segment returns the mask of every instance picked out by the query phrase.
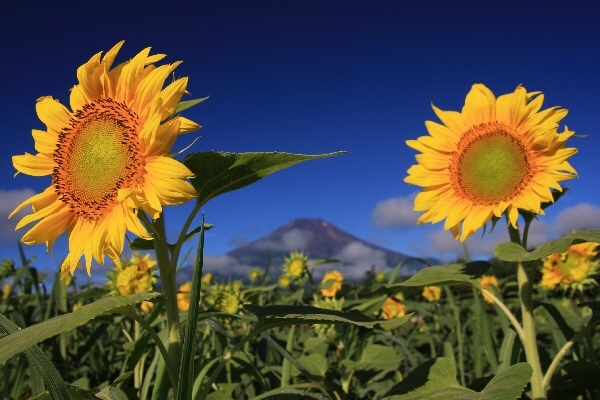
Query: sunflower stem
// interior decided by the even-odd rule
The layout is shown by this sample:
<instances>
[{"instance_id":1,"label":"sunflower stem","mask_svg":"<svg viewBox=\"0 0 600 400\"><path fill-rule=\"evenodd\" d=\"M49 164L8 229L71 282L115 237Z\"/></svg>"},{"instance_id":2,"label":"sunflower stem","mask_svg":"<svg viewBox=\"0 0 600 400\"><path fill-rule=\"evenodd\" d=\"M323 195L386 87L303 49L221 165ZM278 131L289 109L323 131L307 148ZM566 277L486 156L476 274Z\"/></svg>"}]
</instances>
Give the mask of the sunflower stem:
<instances>
[{"instance_id":1,"label":"sunflower stem","mask_svg":"<svg viewBox=\"0 0 600 400\"><path fill-rule=\"evenodd\" d=\"M525 338L523 344L527 360L532 368L531 387L534 399L546 399L543 383L543 376L537 347L535 325L533 314L533 304L532 297L533 281L526 267L523 263L519 263L517 275L520 294L522 315Z\"/></svg>"},{"instance_id":2,"label":"sunflower stem","mask_svg":"<svg viewBox=\"0 0 600 400\"><path fill-rule=\"evenodd\" d=\"M543 375L538 352L536 337L535 324L533 314L533 301L532 297L533 289L533 280L527 264L520 263L519 261L517 275L521 306L522 316L522 323L524 335L522 342L525 352L526 358L532 369L531 386L532 395L534 400L542 399L546 399L543 381ZM518 228L513 227L508 221L508 228L511 241L520 245L522 244Z\"/></svg>"},{"instance_id":3,"label":"sunflower stem","mask_svg":"<svg viewBox=\"0 0 600 400\"><path fill-rule=\"evenodd\" d=\"M179 367L181 363L182 351L182 346L179 315L176 298L177 291L175 279L175 271L171 266L166 237L163 213L152 224L155 232L152 233L158 265L162 282L163 292L166 298L165 306L167 314L167 321L169 336L169 345L168 352L171 364L175 367L175 382L179 383ZM176 398L177 386L173 386L173 390Z\"/></svg>"}]
</instances>

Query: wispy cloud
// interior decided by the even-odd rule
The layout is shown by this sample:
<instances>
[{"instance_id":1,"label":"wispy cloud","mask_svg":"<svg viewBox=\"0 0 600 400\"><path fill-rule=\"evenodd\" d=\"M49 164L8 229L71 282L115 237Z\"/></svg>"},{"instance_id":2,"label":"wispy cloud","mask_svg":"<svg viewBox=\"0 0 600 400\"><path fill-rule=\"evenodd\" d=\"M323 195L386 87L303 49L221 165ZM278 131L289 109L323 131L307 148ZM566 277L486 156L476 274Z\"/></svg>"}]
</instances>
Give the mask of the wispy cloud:
<instances>
[{"instance_id":1,"label":"wispy cloud","mask_svg":"<svg viewBox=\"0 0 600 400\"><path fill-rule=\"evenodd\" d=\"M0 244L13 244L20 239L25 230L17 232L15 232L15 227L21 217L32 211L30 208L20 212L9 220L8 217L11 212L24 200L34 195L35 193L32 189L26 188L27 189L13 190L0 190Z\"/></svg>"},{"instance_id":2,"label":"wispy cloud","mask_svg":"<svg viewBox=\"0 0 600 400\"><path fill-rule=\"evenodd\" d=\"M600 228L600 207L587 203L581 203L565 209L557 216L553 225L553 232L560 234L565 234L570 232L574 229L579 230L587 228Z\"/></svg>"},{"instance_id":3,"label":"wispy cloud","mask_svg":"<svg viewBox=\"0 0 600 400\"><path fill-rule=\"evenodd\" d=\"M414 226L416 223L420 213L413 211L414 200L417 194L416 192L410 195L402 197L403 196L383 200L378 203L372 213L372 218L376 226L383 227L397 227Z\"/></svg>"},{"instance_id":4,"label":"wispy cloud","mask_svg":"<svg viewBox=\"0 0 600 400\"><path fill-rule=\"evenodd\" d=\"M387 263L385 253L380 250L371 248L360 242L356 241L348 244L339 252L334 257L342 262L343 266L340 270L346 278L359 279L364 277L365 272L374 266L378 269L385 269ZM317 270L317 275L326 273L325 266L322 271ZM336 267L334 266L329 269L333 269Z\"/></svg>"}]
</instances>

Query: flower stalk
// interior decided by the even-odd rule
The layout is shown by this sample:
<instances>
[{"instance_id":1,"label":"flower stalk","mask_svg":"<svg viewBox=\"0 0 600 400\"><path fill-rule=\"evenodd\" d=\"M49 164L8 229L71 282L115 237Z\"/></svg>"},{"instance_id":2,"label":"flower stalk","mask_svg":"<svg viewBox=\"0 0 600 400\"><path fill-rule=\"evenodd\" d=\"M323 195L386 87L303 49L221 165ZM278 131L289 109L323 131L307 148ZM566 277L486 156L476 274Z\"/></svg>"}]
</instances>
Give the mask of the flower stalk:
<instances>
[{"instance_id":1,"label":"flower stalk","mask_svg":"<svg viewBox=\"0 0 600 400\"><path fill-rule=\"evenodd\" d=\"M176 299L177 293L174 270L172 269L166 239L166 235L163 214L152 223L153 230L152 233L159 270L163 288L163 292L166 298L165 306L167 314L167 321L169 336L169 344L168 353L170 362L173 366L177 366L181 365L182 349L181 332L180 328L179 313ZM174 382L179 382L179 370L175 368L174 375ZM178 387L174 386L172 390L176 391Z\"/></svg>"},{"instance_id":2,"label":"flower stalk","mask_svg":"<svg viewBox=\"0 0 600 400\"><path fill-rule=\"evenodd\" d=\"M531 387L533 399L546 399L543 383L543 375L539 357L536 339L535 323L533 313L533 301L532 297L533 289L533 280L531 275L531 271L527 264L520 262L518 264L517 276L522 315L522 319L523 337L521 337L527 361L530 365L532 369ZM522 244L518 228L514 228L508 221L508 228L511 241L520 245Z\"/></svg>"}]
</instances>

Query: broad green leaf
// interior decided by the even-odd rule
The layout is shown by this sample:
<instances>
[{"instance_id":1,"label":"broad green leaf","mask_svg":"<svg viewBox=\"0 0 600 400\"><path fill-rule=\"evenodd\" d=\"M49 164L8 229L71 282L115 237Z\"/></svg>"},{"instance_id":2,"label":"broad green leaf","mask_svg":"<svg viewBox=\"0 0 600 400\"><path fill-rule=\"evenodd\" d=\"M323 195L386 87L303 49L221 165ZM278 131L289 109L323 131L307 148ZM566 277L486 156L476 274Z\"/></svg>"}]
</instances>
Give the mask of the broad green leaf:
<instances>
[{"instance_id":1,"label":"broad green leaf","mask_svg":"<svg viewBox=\"0 0 600 400\"><path fill-rule=\"evenodd\" d=\"M183 101L178 104L174 112L174 114L175 114L179 113L208 99L209 97L208 95L207 97L193 100Z\"/></svg>"},{"instance_id":2,"label":"broad green leaf","mask_svg":"<svg viewBox=\"0 0 600 400\"><path fill-rule=\"evenodd\" d=\"M31 364L39 374L43 380L45 386L48 390L48 395L55 399L69 399L69 392L59 372L41 349L35 345L25 350L25 354ZM22 330L10 320L0 313L0 332L4 332L10 335L0 340L0 341L11 336L16 333Z\"/></svg>"},{"instance_id":3,"label":"broad green leaf","mask_svg":"<svg viewBox=\"0 0 600 400\"><path fill-rule=\"evenodd\" d=\"M251 184L275 172L307 160L319 159L341 154L340 152L318 155L308 155L272 152L254 153L243 153L201 152L188 155L182 162L196 175L190 180L198 192L198 202L202 204L219 195L231 191L236 190Z\"/></svg>"},{"instance_id":4,"label":"broad green leaf","mask_svg":"<svg viewBox=\"0 0 600 400\"><path fill-rule=\"evenodd\" d=\"M268 306L244 305L244 308L256 315L258 319L262 329L268 329L279 326L285 326L297 324L341 323L354 325L372 329L390 330L399 327L409 320L412 315L412 313L400 318L385 320L376 320L363 314L356 310L352 310L345 312L323 309L311 306L296 306L278 305Z\"/></svg>"},{"instance_id":5,"label":"broad green leaf","mask_svg":"<svg viewBox=\"0 0 600 400\"><path fill-rule=\"evenodd\" d=\"M464 400L512 400L520 398L523 391L530 379L532 373L532 369L530 365L526 363L520 363L511 366L505 369L492 378L492 379L481 392L465 397Z\"/></svg>"},{"instance_id":6,"label":"broad green leaf","mask_svg":"<svg viewBox=\"0 0 600 400\"><path fill-rule=\"evenodd\" d=\"M86 305L74 312L49 319L33 326L20 330L0 339L0 365L13 356L48 338L73 329L85 324L92 319L100 315L113 312L121 308L140 303L143 301L156 299L161 295L158 293L140 293L127 296L109 297L102 298L92 304Z\"/></svg>"},{"instance_id":7,"label":"broad green leaf","mask_svg":"<svg viewBox=\"0 0 600 400\"><path fill-rule=\"evenodd\" d=\"M529 381L532 371L528 363L521 363L508 367L491 379L484 389L479 393L459 385L456 379L456 370L453 362L446 358L438 358L426 362L418 367L403 380L384 395L384 399L393 400L413 400L434 398L438 400L511 400L518 399Z\"/></svg>"},{"instance_id":8,"label":"broad green leaf","mask_svg":"<svg viewBox=\"0 0 600 400\"><path fill-rule=\"evenodd\" d=\"M328 369L328 365L327 358L321 354L316 353L308 355L299 357L295 360L299 363L313 376L324 377ZM300 371L296 368L292 366L292 374L296 376L300 375Z\"/></svg>"},{"instance_id":9,"label":"broad green leaf","mask_svg":"<svg viewBox=\"0 0 600 400\"><path fill-rule=\"evenodd\" d=\"M462 398L469 395L477 393L459 385L456 379L456 369L454 364L450 359L444 358L436 358L420 365L414 370L403 380L397 384L384 395L383 399L396 400L417 400L434 398L437 400L446 400Z\"/></svg>"},{"instance_id":10,"label":"broad green leaf","mask_svg":"<svg viewBox=\"0 0 600 400\"><path fill-rule=\"evenodd\" d=\"M67 389L71 399L74 400L99 400L92 391L83 389L77 387L69 386ZM29 400L53 400L49 392L45 390L45 392L30 398Z\"/></svg>"},{"instance_id":11,"label":"broad green leaf","mask_svg":"<svg viewBox=\"0 0 600 400\"><path fill-rule=\"evenodd\" d=\"M359 361L354 361L346 359L340 363L351 369L370 371L371 370L396 370L401 363L402 357L398 354L389 346L385 346L377 344L373 344L365 347L362 353Z\"/></svg>"},{"instance_id":12,"label":"broad green leaf","mask_svg":"<svg viewBox=\"0 0 600 400\"><path fill-rule=\"evenodd\" d=\"M497 257L502 260L520 262L538 260L551 254L556 253L565 253L571 245L587 242L591 242L600 243L600 230L596 229L589 229L565 235L555 240L551 240L540 245L533 251L529 252L521 246L515 243L509 242L499 244L495 247L494 252Z\"/></svg>"},{"instance_id":13,"label":"broad green leaf","mask_svg":"<svg viewBox=\"0 0 600 400\"><path fill-rule=\"evenodd\" d=\"M490 266L489 262L479 261L463 264L455 264L427 267L420 270L411 277L405 281L389 285L384 285L377 290L375 294L385 293L390 294L397 293L401 288L406 287L437 286L459 284L464 284L479 287L477 279L485 273Z\"/></svg>"}]
</instances>

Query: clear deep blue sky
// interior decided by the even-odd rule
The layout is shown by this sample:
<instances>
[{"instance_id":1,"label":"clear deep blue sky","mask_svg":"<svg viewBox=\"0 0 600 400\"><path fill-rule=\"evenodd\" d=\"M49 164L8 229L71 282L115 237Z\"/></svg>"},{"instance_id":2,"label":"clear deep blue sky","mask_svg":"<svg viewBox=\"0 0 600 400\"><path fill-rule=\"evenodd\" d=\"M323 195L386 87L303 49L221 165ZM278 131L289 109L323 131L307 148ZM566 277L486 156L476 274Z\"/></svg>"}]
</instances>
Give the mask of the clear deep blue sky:
<instances>
[{"instance_id":1,"label":"clear deep blue sky","mask_svg":"<svg viewBox=\"0 0 600 400\"><path fill-rule=\"evenodd\" d=\"M363 239L406 254L453 258L462 250L440 224L415 227L410 198L418 189L402 182L407 170L414 162L415 151L407 147L404 141L426 134L424 120L437 120L429 104L450 110L460 110L472 83L485 83L497 96L514 90L518 84L545 93L544 108L559 105L570 110L564 122L571 129L587 137L569 142L581 150L571 160L581 177L567 183L572 189L534 228L532 240L543 240L573 228L600 227L599 179L600 117L600 5L590 1L573 2L313 1L227 1L166 3L110 2L22 2L2 2L0 6L0 36L2 40L1 84L0 209L0 258L17 256L13 221L6 221L5 217L21 198L48 187L49 178L15 177L10 156L34 151L31 128L44 129L35 112L35 99L49 94L67 104L69 90L76 82L75 69L98 51L106 51L121 39L127 40L116 62L126 60L148 45L157 53L166 53L168 62L184 60L175 73L190 77L188 89L194 98L210 95L210 99L184 114L204 127L175 144L179 150L200 135L192 151L281 151L316 154L345 149L349 154L292 167L245 189L219 197L205 206L206 220L216 226L207 236L205 253L216 258L242 243L258 238L295 218L320 217ZM38 256L37 265L54 269L66 251L64 241L55 247L56 259L46 256L43 245L25 248L27 254ZM468 240L471 253L487 256L496 237ZM187 208L167 212L172 233Z\"/></svg>"}]
</instances>

